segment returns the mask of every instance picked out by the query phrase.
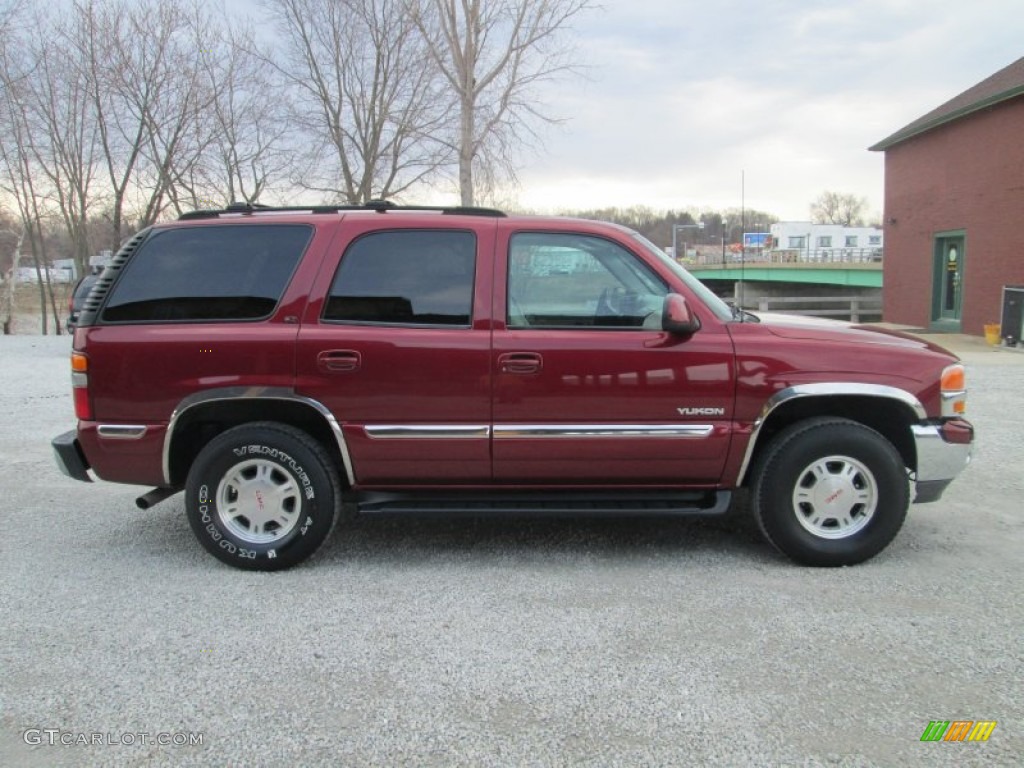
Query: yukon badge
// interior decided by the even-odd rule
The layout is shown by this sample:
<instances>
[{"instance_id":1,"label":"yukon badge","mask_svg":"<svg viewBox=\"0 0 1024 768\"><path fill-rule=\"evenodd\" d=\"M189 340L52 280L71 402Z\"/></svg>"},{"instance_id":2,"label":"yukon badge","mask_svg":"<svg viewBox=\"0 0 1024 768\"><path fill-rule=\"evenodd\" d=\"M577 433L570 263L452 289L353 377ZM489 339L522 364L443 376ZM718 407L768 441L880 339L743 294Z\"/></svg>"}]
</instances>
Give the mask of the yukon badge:
<instances>
[{"instance_id":1,"label":"yukon badge","mask_svg":"<svg viewBox=\"0 0 1024 768\"><path fill-rule=\"evenodd\" d=\"M721 407L681 407L676 409L681 416L725 416L725 409Z\"/></svg>"}]
</instances>

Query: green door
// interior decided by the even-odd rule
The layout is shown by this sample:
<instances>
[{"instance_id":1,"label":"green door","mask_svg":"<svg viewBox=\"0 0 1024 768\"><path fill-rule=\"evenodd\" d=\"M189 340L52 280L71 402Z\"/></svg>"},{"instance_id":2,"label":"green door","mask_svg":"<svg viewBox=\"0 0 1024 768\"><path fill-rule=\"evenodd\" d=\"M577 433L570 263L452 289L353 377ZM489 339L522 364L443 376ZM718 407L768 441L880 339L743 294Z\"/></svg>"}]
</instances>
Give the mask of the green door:
<instances>
[{"instance_id":1,"label":"green door","mask_svg":"<svg viewBox=\"0 0 1024 768\"><path fill-rule=\"evenodd\" d=\"M933 313L933 324L949 329L960 330L962 303L963 273L965 250L965 236L961 233L937 236L935 240L935 263Z\"/></svg>"}]
</instances>

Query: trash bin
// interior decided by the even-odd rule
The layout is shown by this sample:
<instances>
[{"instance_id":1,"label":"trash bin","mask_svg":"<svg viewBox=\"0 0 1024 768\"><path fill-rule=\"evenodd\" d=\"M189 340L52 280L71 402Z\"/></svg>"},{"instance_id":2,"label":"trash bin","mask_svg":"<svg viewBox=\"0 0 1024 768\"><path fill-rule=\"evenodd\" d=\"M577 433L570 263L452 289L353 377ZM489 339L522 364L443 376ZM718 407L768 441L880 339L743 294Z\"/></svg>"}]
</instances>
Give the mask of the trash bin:
<instances>
[{"instance_id":1,"label":"trash bin","mask_svg":"<svg viewBox=\"0 0 1024 768\"><path fill-rule=\"evenodd\" d=\"M1002 338L1007 346L1017 346L1024 334L1024 286L1012 286L1008 285L1003 287L1001 327L1000 332Z\"/></svg>"},{"instance_id":2,"label":"trash bin","mask_svg":"<svg viewBox=\"0 0 1024 768\"><path fill-rule=\"evenodd\" d=\"M1000 342L1000 335L1001 325L997 323L989 323L984 325L984 334L986 342L990 345L997 346Z\"/></svg>"}]
</instances>

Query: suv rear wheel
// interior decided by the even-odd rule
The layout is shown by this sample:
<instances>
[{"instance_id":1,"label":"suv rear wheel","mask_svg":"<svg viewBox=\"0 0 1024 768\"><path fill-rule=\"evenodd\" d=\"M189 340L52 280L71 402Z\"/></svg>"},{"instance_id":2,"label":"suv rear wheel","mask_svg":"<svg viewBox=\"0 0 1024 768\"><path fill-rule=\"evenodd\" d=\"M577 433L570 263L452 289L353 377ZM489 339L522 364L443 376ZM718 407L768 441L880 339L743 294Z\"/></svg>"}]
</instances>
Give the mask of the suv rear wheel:
<instances>
[{"instance_id":1,"label":"suv rear wheel","mask_svg":"<svg viewBox=\"0 0 1024 768\"><path fill-rule=\"evenodd\" d=\"M217 558L235 567L254 570L279 570L295 565L312 555L328 537L339 517L341 490L333 462L323 447L306 433L292 427L274 422L259 422L233 428L216 437L201 450L190 468L186 486L186 512L190 525L202 545Z\"/></svg>"},{"instance_id":2,"label":"suv rear wheel","mask_svg":"<svg viewBox=\"0 0 1024 768\"><path fill-rule=\"evenodd\" d=\"M771 443L755 470L752 498L753 512L764 535L775 547L795 561L806 565L830 567L855 564L873 557L893 540L903 523L909 502L909 483L903 461L898 452L881 434L859 423L844 419L819 418L801 422L782 431Z\"/></svg>"}]
</instances>

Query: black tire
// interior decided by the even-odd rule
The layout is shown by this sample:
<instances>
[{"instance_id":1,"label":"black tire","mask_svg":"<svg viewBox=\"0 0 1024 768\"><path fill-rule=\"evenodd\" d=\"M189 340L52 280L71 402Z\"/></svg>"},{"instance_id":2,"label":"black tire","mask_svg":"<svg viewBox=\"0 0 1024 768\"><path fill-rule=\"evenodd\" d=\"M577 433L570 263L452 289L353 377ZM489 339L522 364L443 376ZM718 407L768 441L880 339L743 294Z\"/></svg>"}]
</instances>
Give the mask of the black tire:
<instances>
[{"instance_id":1,"label":"black tire","mask_svg":"<svg viewBox=\"0 0 1024 768\"><path fill-rule=\"evenodd\" d=\"M268 571L289 568L308 558L326 541L338 519L341 506L341 489L335 465L323 446L301 430L275 422L258 422L235 427L214 438L201 450L190 468L186 485L186 512L190 525L201 544L218 559L237 568Z\"/></svg>"},{"instance_id":2,"label":"black tire","mask_svg":"<svg viewBox=\"0 0 1024 768\"><path fill-rule=\"evenodd\" d=\"M892 444L876 431L854 421L835 418L819 418L802 421L782 431L767 448L754 471L751 508L763 534L773 546L799 564L830 567L858 564L874 556L892 541L904 523L910 498L908 476L902 459Z\"/></svg>"}]
</instances>

